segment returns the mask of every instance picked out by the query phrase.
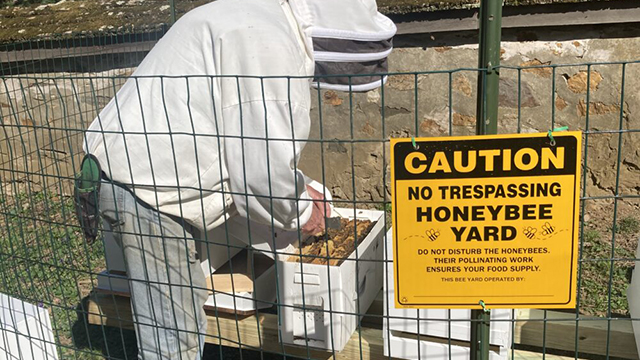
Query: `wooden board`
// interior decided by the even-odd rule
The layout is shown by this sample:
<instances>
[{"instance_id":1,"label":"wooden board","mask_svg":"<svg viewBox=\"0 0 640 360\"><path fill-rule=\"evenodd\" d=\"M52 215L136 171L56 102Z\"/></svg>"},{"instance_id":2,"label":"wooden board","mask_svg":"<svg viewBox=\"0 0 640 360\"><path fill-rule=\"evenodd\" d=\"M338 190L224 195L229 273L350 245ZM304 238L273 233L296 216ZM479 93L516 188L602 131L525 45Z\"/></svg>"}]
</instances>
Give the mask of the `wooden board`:
<instances>
[{"instance_id":1,"label":"wooden board","mask_svg":"<svg viewBox=\"0 0 640 360\"><path fill-rule=\"evenodd\" d=\"M544 354L535 352L521 350L517 350L513 352L513 356L509 352L509 358L515 360L575 360L575 357L567 357L558 355L548 354L549 353ZM581 360L581 357L576 359Z\"/></svg>"},{"instance_id":2,"label":"wooden board","mask_svg":"<svg viewBox=\"0 0 640 360\"><path fill-rule=\"evenodd\" d=\"M577 348L580 353L603 355L607 355L607 341L608 345L609 356L631 359L638 359L634 336L631 321L623 318L607 321L599 318L584 316L580 316L579 325L575 320L575 314L552 311L546 311L546 331L545 327L545 314L543 310L523 309L517 311L514 337L514 343L538 347L543 347L574 352L576 348L576 328L578 339Z\"/></svg>"}]
</instances>

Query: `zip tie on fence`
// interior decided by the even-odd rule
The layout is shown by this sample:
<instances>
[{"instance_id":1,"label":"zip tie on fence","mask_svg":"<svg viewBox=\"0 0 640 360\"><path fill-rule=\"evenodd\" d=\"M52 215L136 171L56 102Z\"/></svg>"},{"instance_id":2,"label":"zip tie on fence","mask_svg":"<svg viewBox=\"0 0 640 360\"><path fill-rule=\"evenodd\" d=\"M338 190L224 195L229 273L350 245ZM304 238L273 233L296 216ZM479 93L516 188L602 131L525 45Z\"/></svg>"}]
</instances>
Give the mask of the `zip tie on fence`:
<instances>
[{"instance_id":1,"label":"zip tie on fence","mask_svg":"<svg viewBox=\"0 0 640 360\"><path fill-rule=\"evenodd\" d=\"M418 147L416 143L415 138L416 137L412 137L411 140L412 144L415 150L416 149L417 151Z\"/></svg>"},{"instance_id":2,"label":"zip tie on fence","mask_svg":"<svg viewBox=\"0 0 640 360\"><path fill-rule=\"evenodd\" d=\"M482 308L483 312L486 313L490 313L490 311L486 306L483 300L480 300L479 303Z\"/></svg>"},{"instance_id":3,"label":"zip tie on fence","mask_svg":"<svg viewBox=\"0 0 640 360\"><path fill-rule=\"evenodd\" d=\"M549 130L548 132L548 136L550 140L550 144L551 146L555 146L556 144L556 142L553 136L553 132L565 131L568 130L568 126L564 126L562 127L554 128L553 130Z\"/></svg>"}]
</instances>

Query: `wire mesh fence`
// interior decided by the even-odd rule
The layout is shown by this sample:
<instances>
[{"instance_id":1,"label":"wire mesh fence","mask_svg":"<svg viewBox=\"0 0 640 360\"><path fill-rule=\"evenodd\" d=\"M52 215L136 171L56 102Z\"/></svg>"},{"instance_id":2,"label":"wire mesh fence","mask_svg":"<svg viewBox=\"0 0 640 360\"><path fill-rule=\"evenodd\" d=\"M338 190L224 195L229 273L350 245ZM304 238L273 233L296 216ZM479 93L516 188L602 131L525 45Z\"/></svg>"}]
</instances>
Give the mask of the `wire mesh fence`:
<instances>
[{"instance_id":1,"label":"wire mesh fence","mask_svg":"<svg viewBox=\"0 0 640 360\"><path fill-rule=\"evenodd\" d=\"M3 309L38 321L22 328L20 316L4 316L0 346L17 358L89 358L132 359L138 355L137 333L153 348L173 337L177 345L197 350L205 342L219 347L205 347L205 357L273 358L276 354L304 358L467 358L469 313L461 310L401 310L393 308L390 239L389 137L473 135L476 119L458 109L475 108L476 96L472 86L485 69L460 69L388 74L387 85L367 93L311 90L308 130L290 101L282 108L285 133L271 124L275 111L264 97L273 85L292 89L315 80L294 77L190 76L132 76L131 66L103 66L104 72L83 73L82 60L100 62L100 55L70 56L74 48L61 43L67 68L78 66L78 72L51 74L56 64L44 59L15 59L4 69L0 87L1 163L0 292L18 300L3 299ZM637 358L627 292L635 262L639 231L640 126L629 110L636 108L640 61L501 68L499 133L542 132L561 125L584 132L583 144L578 302L575 311L494 310L492 344L492 358L568 357L573 358ZM91 135L104 144L124 143L123 152L107 151L101 195L104 222L98 242L86 244L73 209L73 182ZM318 188L345 220L320 246L309 247L297 225L279 231L303 217L310 200L297 196L305 178L276 182L279 166L299 171L325 186ZM233 104L242 104L248 93L257 98L257 105L240 105L231 117L217 88L221 86L232 90ZM88 128L106 106L118 109L106 128ZM204 165L218 176L213 184L202 184ZM540 73L547 80L533 84L522 79ZM197 303L204 297L207 325L203 323ZM207 207L221 209L214 218L203 218ZM605 70L619 75L600 85ZM247 214L240 216L235 203L247 204ZM127 126L135 119L155 129ZM282 148L292 163L281 163ZM248 351L230 353L226 346ZM422 104L438 104L427 111Z\"/></svg>"}]
</instances>

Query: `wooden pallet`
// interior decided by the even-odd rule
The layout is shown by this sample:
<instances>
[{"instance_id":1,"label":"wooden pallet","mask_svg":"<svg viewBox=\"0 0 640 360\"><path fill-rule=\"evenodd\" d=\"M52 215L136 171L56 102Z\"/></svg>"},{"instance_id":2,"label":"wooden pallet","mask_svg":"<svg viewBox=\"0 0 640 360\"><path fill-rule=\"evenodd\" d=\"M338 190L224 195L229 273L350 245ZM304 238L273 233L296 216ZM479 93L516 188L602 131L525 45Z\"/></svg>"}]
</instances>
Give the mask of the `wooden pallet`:
<instances>
[{"instance_id":1,"label":"wooden pallet","mask_svg":"<svg viewBox=\"0 0 640 360\"><path fill-rule=\"evenodd\" d=\"M339 354L303 347L281 345L279 340L277 315L261 313L257 315L245 316L208 312L208 327L205 341L212 344L249 349L315 359L388 359L383 353L383 342L382 331L378 325L380 316L364 318L361 332L356 331L344 349ZM88 308L88 323L95 325L101 325L133 329L129 298L108 294L95 292L89 297ZM606 348L606 321L579 321L579 349L581 353L603 354ZM611 321L610 355L632 359L638 359L630 321ZM546 324L546 348L573 351L575 347L575 321L553 321ZM514 341L519 344L541 347L544 322L532 320L518 320L515 326ZM515 350L512 359L543 359L543 354L529 351ZM528 319L537 319L545 315L540 310L521 310L517 312L520 319L526 315ZM548 311L547 319L566 319L572 315ZM544 358L551 360L566 360L575 358L545 354ZM369 314L382 313L380 304L377 300L370 310Z\"/></svg>"}]
</instances>

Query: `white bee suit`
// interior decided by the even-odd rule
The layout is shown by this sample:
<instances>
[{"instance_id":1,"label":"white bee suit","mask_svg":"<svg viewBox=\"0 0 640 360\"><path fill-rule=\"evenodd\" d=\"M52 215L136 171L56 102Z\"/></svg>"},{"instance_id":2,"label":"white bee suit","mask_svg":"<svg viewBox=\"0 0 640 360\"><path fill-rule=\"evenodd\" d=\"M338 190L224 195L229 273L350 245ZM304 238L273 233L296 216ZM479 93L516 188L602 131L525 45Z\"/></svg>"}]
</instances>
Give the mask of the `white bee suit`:
<instances>
[{"instance_id":1,"label":"white bee suit","mask_svg":"<svg viewBox=\"0 0 640 360\"><path fill-rule=\"evenodd\" d=\"M91 124L85 135L84 150L98 159L106 176L100 195L101 213L116 241L122 246L130 288L140 357L147 359L189 359L200 358L207 324L202 306L209 295L196 250L196 233L210 234L220 230L231 216L242 215L224 226L236 224L242 238L247 231L246 220L282 230L297 230L307 223L313 208L298 161L310 128L310 85L365 91L381 84L383 75L355 78L329 76L341 69L370 71L383 74L395 26L376 11L373 0L290 0L219 0L197 8L181 17L154 47L114 97ZM226 261L231 250L225 239L230 233L207 239L207 245L224 244L213 250ZM253 247L266 252L287 246L291 241L274 245L268 240ZM92 79L92 87L100 89L114 86L112 79Z\"/></svg>"},{"instance_id":2,"label":"white bee suit","mask_svg":"<svg viewBox=\"0 0 640 360\"><path fill-rule=\"evenodd\" d=\"M254 221L284 229L295 229L305 224L311 213L311 202L305 190L303 174L297 169L299 156L309 132L310 84L347 89L364 90L380 85L381 78L352 78L352 84L336 84L337 78L320 78L334 69L359 70L357 59L379 58L365 70L386 69L386 57L395 28L390 20L378 13L373 0L290 0L219 0L196 9L183 16L155 46L126 83L90 126L86 136L85 151L97 156L108 178L130 187L137 197L159 211L184 219L197 228L208 231L224 222L226 213L234 203L239 214ZM315 64L313 50L323 60ZM364 51L374 48L373 57ZM315 82L310 79L314 74L320 76ZM346 46L344 52L336 51L342 46ZM282 78L259 78L277 76Z\"/></svg>"}]
</instances>

